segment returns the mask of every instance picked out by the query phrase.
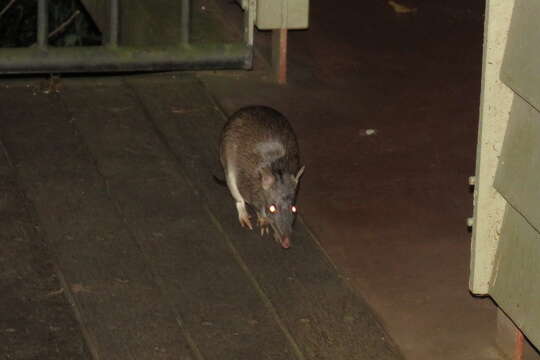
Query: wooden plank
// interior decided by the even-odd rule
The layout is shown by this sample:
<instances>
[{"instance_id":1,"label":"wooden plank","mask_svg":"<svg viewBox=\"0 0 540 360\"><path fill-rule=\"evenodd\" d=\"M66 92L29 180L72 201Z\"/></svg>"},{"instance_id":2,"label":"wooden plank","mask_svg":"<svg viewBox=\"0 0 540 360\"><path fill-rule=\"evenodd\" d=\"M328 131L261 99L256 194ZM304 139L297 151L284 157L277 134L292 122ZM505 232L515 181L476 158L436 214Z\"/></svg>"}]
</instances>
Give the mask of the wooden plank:
<instances>
[{"instance_id":1,"label":"wooden plank","mask_svg":"<svg viewBox=\"0 0 540 360\"><path fill-rule=\"evenodd\" d=\"M497 255L495 269L495 274L491 284L490 293L497 303L535 346L540 345L540 309L537 302L540 297L540 264L537 259L540 252L540 234L512 207L508 205L501 230L501 241Z\"/></svg>"},{"instance_id":2,"label":"wooden plank","mask_svg":"<svg viewBox=\"0 0 540 360\"><path fill-rule=\"evenodd\" d=\"M508 126L495 179L494 186L514 208L518 210L536 230L540 231L540 207L538 201L540 197L540 112L519 97L516 97L513 103Z\"/></svg>"},{"instance_id":3,"label":"wooden plank","mask_svg":"<svg viewBox=\"0 0 540 360\"><path fill-rule=\"evenodd\" d=\"M472 236L469 287L474 294L487 295L489 291L489 283L493 273L493 267L499 240L499 235L506 202L493 186L494 179L508 120L508 116L515 93L500 81L500 72L506 45L508 31L514 0L488 0L486 4L486 23L485 27L482 78L482 88L476 164L476 183L474 193L474 218L472 230Z\"/></svg>"},{"instance_id":4,"label":"wooden plank","mask_svg":"<svg viewBox=\"0 0 540 360\"><path fill-rule=\"evenodd\" d=\"M130 89L118 79L109 79L96 86L94 82L68 82L62 97L73 115L73 119L96 159L100 173L106 178L111 198L116 201L128 225L135 234L139 245L147 256L168 300L181 316L182 323L202 358L226 360L249 359L295 359L295 355L281 329L231 252L222 235L214 226L194 188L185 180L175 159L157 135ZM209 100L203 98L196 105L204 108L209 106ZM161 90L153 96L160 98ZM189 88L192 82L182 83Z\"/></svg>"},{"instance_id":5,"label":"wooden plank","mask_svg":"<svg viewBox=\"0 0 540 360\"><path fill-rule=\"evenodd\" d=\"M505 50L504 61L501 68L501 79L518 94L533 106L540 112L540 73L538 70L540 67L540 49L538 45L540 42L540 27L536 21L540 16L540 2L528 0L515 0L515 4L512 11L512 17L508 37L507 46Z\"/></svg>"},{"instance_id":6,"label":"wooden plank","mask_svg":"<svg viewBox=\"0 0 540 360\"><path fill-rule=\"evenodd\" d=\"M272 31L272 62L273 70L277 80L278 84L286 84L287 82L287 29L276 29Z\"/></svg>"},{"instance_id":7,"label":"wooden plank","mask_svg":"<svg viewBox=\"0 0 540 360\"><path fill-rule=\"evenodd\" d=\"M72 126L69 115L56 97L40 93L29 87L0 90L4 105L3 117L17 121L2 121L1 126L7 148L13 158L28 196L34 202L43 228L59 262L59 266L68 285L67 289L76 305L89 346L95 358L106 359L194 359L176 319L176 314L166 305L166 301L131 234L117 214L114 203L109 200L105 184L81 138Z\"/></svg>"},{"instance_id":8,"label":"wooden plank","mask_svg":"<svg viewBox=\"0 0 540 360\"><path fill-rule=\"evenodd\" d=\"M302 355L306 359L400 359L400 356L364 301L350 289L347 283L329 261L301 222L297 222L292 249L288 251L282 249L268 237L262 239L256 234L240 227L233 202L226 189L215 184L211 174L220 174L217 158L217 139L225 120L217 107L200 107L209 98L202 85L186 84L175 81L166 81L153 82L149 79L131 80L153 120L193 183L199 188L202 199L214 215L216 224L230 241L239 258L251 272L254 280L268 298ZM158 90L161 96L154 96Z\"/></svg>"},{"instance_id":9,"label":"wooden plank","mask_svg":"<svg viewBox=\"0 0 540 360\"><path fill-rule=\"evenodd\" d=\"M0 299L0 351L3 359L78 359L85 360L91 358L83 338L72 308L64 294L61 284L56 274L54 261L39 229L32 205L26 200L17 183L15 169L9 162L3 146L0 142L0 245L0 290L2 294ZM11 122L18 120L4 116L2 122Z\"/></svg>"}]
</instances>

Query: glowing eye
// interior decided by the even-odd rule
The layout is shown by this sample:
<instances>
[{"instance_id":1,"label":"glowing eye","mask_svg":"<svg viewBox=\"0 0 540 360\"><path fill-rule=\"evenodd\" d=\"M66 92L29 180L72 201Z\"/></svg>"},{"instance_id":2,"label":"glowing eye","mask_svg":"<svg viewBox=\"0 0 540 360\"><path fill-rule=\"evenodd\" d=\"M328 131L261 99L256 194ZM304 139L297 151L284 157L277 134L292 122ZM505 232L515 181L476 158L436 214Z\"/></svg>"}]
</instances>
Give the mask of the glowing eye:
<instances>
[{"instance_id":1,"label":"glowing eye","mask_svg":"<svg viewBox=\"0 0 540 360\"><path fill-rule=\"evenodd\" d=\"M295 213L297 212L297 210L296 206L292 206L291 209L292 212Z\"/></svg>"},{"instance_id":2,"label":"glowing eye","mask_svg":"<svg viewBox=\"0 0 540 360\"><path fill-rule=\"evenodd\" d=\"M277 209L276 208L274 205L272 205L269 207L269 211L272 213L275 213Z\"/></svg>"}]
</instances>

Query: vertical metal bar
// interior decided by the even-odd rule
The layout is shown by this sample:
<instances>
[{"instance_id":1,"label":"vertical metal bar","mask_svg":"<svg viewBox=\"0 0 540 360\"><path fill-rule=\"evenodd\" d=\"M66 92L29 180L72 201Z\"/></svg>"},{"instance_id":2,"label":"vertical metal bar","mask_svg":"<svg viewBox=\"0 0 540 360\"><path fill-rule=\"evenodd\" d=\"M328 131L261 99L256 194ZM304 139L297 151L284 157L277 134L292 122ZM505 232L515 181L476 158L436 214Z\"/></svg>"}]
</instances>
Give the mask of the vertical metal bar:
<instances>
[{"instance_id":1,"label":"vertical metal bar","mask_svg":"<svg viewBox=\"0 0 540 360\"><path fill-rule=\"evenodd\" d=\"M118 46L119 28L119 0L110 0L110 21L109 34L108 45L114 47Z\"/></svg>"},{"instance_id":2,"label":"vertical metal bar","mask_svg":"<svg viewBox=\"0 0 540 360\"><path fill-rule=\"evenodd\" d=\"M181 13L181 44L188 44L190 39L191 19L191 0L182 0Z\"/></svg>"},{"instance_id":3,"label":"vertical metal bar","mask_svg":"<svg viewBox=\"0 0 540 360\"><path fill-rule=\"evenodd\" d=\"M248 5L244 12L244 40L245 44L249 46L253 46L254 38L254 31L256 11L256 0L248 0Z\"/></svg>"},{"instance_id":4,"label":"vertical metal bar","mask_svg":"<svg viewBox=\"0 0 540 360\"><path fill-rule=\"evenodd\" d=\"M48 45L48 0L38 0L38 5L37 28L37 43L40 48L46 49Z\"/></svg>"}]
</instances>

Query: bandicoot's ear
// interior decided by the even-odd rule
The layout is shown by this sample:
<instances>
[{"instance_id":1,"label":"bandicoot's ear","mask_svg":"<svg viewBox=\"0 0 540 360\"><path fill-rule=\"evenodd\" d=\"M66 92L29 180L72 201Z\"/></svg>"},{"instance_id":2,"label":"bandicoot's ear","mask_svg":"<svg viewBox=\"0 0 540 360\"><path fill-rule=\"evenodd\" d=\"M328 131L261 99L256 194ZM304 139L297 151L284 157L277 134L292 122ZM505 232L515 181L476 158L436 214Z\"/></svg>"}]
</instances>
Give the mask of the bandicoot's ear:
<instances>
[{"instance_id":1,"label":"bandicoot's ear","mask_svg":"<svg viewBox=\"0 0 540 360\"><path fill-rule=\"evenodd\" d=\"M261 171L260 169L261 180L261 184L263 189L266 190L270 189L273 184L274 184L275 180L275 178L273 174L267 169L262 169Z\"/></svg>"},{"instance_id":2,"label":"bandicoot's ear","mask_svg":"<svg viewBox=\"0 0 540 360\"><path fill-rule=\"evenodd\" d=\"M298 183L300 178L302 175L305 169L305 165L303 165L299 170L294 178L295 182Z\"/></svg>"}]
</instances>

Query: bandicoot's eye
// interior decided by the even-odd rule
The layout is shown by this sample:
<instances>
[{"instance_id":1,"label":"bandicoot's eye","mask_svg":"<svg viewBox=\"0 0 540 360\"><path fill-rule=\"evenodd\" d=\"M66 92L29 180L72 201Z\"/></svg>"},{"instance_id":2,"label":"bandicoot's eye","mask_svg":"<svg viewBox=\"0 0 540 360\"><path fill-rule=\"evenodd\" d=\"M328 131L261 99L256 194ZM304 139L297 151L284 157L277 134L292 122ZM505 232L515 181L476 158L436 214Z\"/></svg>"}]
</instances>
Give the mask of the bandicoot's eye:
<instances>
[{"instance_id":1,"label":"bandicoot's eye","mask_svg":"<svg viewBox=\"0 0 540 360\"><path fill-rule=\"evenodd\" d=\"M275 213L277 210L276 206L274 205L270 205L269 208L270 213Z\"/></svg>"},{"instance_id":2,"label":"bandicoot's eye","mask_svg":"<svg viewBox=\"0 0 540 360\"><path fill-rule=\"evenodd\" d=\"M295 207L294 204L291 208L291 211L294 213L298 212L297 211L296 205Z\"/></svg>"}]
</instances>

